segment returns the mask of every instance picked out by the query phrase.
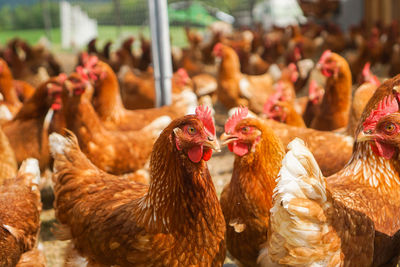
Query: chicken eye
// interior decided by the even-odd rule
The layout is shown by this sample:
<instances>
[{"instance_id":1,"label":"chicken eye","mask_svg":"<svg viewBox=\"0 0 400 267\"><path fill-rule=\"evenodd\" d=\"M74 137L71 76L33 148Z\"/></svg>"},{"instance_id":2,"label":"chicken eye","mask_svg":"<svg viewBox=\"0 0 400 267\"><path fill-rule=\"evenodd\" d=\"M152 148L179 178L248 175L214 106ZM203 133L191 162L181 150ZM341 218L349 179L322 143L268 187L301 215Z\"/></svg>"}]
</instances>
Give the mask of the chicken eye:
<instances>
[{"instance_id":1,"label":"chicken eye","mask_svg":"<svg viewBox=\"0 0 400 267\"><path fill-rule=\"evenodd\" d=\"M386 132L391 133L396 129L396 126L392 123L390 123L386 125L384 129L385 129Z\"/></svg>"},{"instance_id":2,"label":"chicken eye","mask_svg":"<svg viewBox=\"0 0 400 267\"><path fill-rule=\"evenodd\" d=\"M188 133L192 135L196 133L196 129L192 126L188 126L187 129Z\"/></svg>"},{"instance_id":3,"label":"chicken eye","mask_svg":"<svg viewBox=\"0 0 400 267\"><path fill-rule=\"evenodd\" d=\"M250 129L249 127L245 126L241 128L241 131L244 133L248 133Z\"/></svg>"}]
</instances>

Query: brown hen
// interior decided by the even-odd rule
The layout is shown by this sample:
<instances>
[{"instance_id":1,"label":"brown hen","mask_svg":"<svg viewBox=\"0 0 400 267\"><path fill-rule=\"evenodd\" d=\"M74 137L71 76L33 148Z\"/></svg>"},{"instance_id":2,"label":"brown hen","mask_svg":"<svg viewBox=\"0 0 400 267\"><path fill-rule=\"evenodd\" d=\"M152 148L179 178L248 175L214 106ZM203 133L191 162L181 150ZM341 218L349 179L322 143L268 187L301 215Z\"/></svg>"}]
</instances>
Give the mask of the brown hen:
<instances>
[{"instance_id":1,"label":"brown hen","mask_svg":"<svg viewBox=\"0 0 400 267\"><path fill-rule=\"evenodd\" d=\"M121 177L109 175L95 167L80 151L75 137L65 138L57 134L52 134L50 138L51 151L55 159L54 170L56 216L62 225L64 237L71 239L77 252L88 261L88 265L151 266L222 266L225 256L225 223L215 190L205 161L211 157L212 149L219 149L215 134L215 128L209 111L199 108L194 115L190 115L174 120L161 134L154 145L151 157L150 168L151 181L149 186L136 183Z\"/></svg>"}]
</instances>

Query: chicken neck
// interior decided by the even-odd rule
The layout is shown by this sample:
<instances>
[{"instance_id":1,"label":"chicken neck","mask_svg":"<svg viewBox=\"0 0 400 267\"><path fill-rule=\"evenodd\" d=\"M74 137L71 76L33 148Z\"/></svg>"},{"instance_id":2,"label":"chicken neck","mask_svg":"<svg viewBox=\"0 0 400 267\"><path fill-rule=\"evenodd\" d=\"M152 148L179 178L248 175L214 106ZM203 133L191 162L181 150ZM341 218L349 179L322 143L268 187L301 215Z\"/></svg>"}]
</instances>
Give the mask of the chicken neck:
<instances>
[{"instance_id":1,"label":"chicken neck","mask_svg":"<svg viewBox=\"0 0 400 267\"><path fill-rule=\"evenodd\" d=\"M187 157L181 154L172 143L170 139L173 127L170 125L161 135L154 145L150 163L150 174L151 180L148 192L144 197L139 200L141 209L139 212L142 216L142 223L147 226L151 227L156 231L171 233L190 234L201 225L209 230L215 235L224 235L224 230L221 234L221 227L225 230L225 223L213 183L206 164L203 160L198 163L191 163Z\"/></svg>"},{"instance_id":2,"label":"chicken neck","mask_svg":"<svg viewBox=\"0 0 400 267\"><path fill-rule=\"evenodd\" d=\"M234 164L234 170L230 184L230 193L233 199L237 202L232 205L233 213L241 214L251 212L256 214L261 212L263 216L267 215L272 205L272 196L276 183L275 179L278 174L284 154L284 149L282 144L275 134L269 128L265 127L260 142L256 147L255 152L246 155L242 157L236 156Z\"/></svg>"},{"instance_id":3,"label":"chicken neck","mask_svg":"<svg viewBox=\"0 0 400 267\"><path fill-rule=\"evenodd\" d=\"M118 81L116 76L112 69L107 65L103 63L102 66L106 73L104 79L98 81L95 87L95 93L93 99L93 105L100 118L103 120L119 121L119 119L125 109L122 103Z\"/></svg>"}]
</instances>

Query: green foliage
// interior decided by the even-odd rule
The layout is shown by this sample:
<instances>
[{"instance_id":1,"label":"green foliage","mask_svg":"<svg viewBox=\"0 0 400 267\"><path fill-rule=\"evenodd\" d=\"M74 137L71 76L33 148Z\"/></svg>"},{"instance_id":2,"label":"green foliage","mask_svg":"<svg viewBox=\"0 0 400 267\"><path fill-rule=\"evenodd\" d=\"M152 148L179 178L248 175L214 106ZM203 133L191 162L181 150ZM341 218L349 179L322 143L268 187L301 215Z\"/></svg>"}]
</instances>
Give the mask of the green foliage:
<instances>
[{"instance_id":1,"label":"green foliage","mask_svg":"<svg viewBox=\"0 0 400 267\"><path fill-rule=\"evenodd\" d=\"M3 30L28 29L44 28L43 7L41 1L31 5L19 5L14 8L8 5L4 5L0 10L0 29ZM46 9L49 13L52 23L52 27L59 27L59 4L55 2L49 2Z\"/></svg>"}]
</instances>

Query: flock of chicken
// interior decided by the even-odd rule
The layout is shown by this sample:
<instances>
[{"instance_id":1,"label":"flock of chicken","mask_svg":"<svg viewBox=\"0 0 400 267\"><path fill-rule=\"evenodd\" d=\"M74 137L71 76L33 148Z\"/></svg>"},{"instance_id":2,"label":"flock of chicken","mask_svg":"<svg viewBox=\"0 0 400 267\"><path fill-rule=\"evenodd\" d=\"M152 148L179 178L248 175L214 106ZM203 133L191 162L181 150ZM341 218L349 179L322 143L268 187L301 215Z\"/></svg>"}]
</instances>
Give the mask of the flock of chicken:
<instances>
[{"instance_id":1,"label":"flock of chicken","mask_svg":"<svg viewBox=\"0 0 400 267\"><path fill-rule=\"evenodd\" d=\"M80 53L74 73L65 74L54 56L42 47L32 47L18 39L10 41L0 53L0 123L0 266L46 266L46 260L38 245L41 211L40 190L49 182L54 190L54 207L58 224L53 233L61 240L70 240L65 259L65 266L223 266L227 252L241 266L397 266L400 253L400 113L400 75L382 82L371 72L370 65L388 69L389 77L400 72L400 28L395 22L386 28L378 24L369 31L362 25L352 28L349 35L345 35L334 25L321 26L311 23L300 27L278 28L265 32L261 29L232 32L220 31L209 32L207 41L197 32L186 28L189 48L173 50L172 105L154 109L155 98L149 41L141 36L141 53L132 52L133 38L126 40L117 51L111 52L111 41L99 53L94 40L88 44L88 52ZM231 180L218 198L206 163L215 151L220 151L220 142L235 155ZM217 138L214 106L230 114L221 136ZM49 169L51 182L39 174Z\"/></svg>"}]
</instances>

